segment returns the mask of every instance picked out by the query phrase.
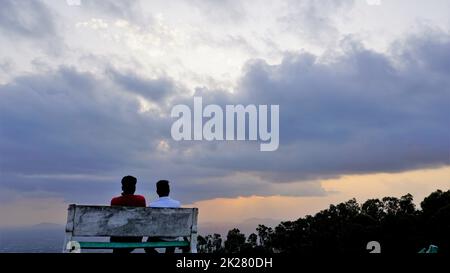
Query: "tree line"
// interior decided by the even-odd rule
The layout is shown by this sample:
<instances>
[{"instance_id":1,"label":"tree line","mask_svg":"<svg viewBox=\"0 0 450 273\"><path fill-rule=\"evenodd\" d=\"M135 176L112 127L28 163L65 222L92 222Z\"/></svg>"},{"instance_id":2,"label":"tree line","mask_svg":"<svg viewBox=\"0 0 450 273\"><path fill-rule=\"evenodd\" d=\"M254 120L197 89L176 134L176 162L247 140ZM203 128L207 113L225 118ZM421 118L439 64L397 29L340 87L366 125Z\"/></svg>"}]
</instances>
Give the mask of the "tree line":
<instances>
[{"instance_id":1,"label":"tree line","mask_svg":"<svg viewBox=\"0 0 450 273\"><path fill-rule=\"evenodd\" d=\"M255 232L247 236L236 228L229 231L223 241L221 234L215 234L198 237L198 249L200 253L245 253L249 254L284 253L312 254L316 253L351 254L359 254L368 253L366 246L369 241L376 241L380 243L382 253L395 254L416 253L432 244L438 246L438 253L450 254L450 190L446 191L437 190L425 198L420 204L420 209L416 208L411 193L398 198L394 197L385 197L381 199L369 199L361 205L354 199L332 206L313 215L308 215L293 221L284 221L274 228L259 224Z\"/></svg>"}]
</instances>

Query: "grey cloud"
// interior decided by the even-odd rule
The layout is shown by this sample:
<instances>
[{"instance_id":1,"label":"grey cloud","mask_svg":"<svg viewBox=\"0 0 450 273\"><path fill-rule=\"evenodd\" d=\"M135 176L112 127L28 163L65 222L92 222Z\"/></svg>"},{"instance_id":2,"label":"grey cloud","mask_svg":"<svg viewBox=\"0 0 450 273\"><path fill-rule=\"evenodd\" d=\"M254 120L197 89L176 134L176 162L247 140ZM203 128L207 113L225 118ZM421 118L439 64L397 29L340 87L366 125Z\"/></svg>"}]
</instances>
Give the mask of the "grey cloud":
<instances>
[{"instance_id":1,"label":"grey cloud","mask_svg":"<svg viewBox=\"0 0 450 273\"><path fill-rule=\"evenodd\" d=\"M245 11L243 6L243 2L239 1L227 0L194 0L193 3L196 9L200 11L201 15L207 17L210 21L218 23L231 22L235 23L244 20L246 16Z\"/></svg>"},{"instance_id":2,"label":"grey cloud","mask_svg":"<svg viewBox=\"0 0 450 273\"><path fill-rule=\"evenodd\" d=\"M198 160L209 165L238 170L252 170L273 181L290 181L337 176L351 173L392 172L425 167L449 165L450 129L448 125L450 88L446 63L449 58L450 42L409 39L407 48L403 48L403 54L393 57L370 51L357 44L348 47L346 53L330 63L322 63L314 56L308 53L287 55L280 65L271 66L262 61L250 62L237 94L231 97L231 103L254 104L279 104L281 109L280 134L281 143L278 151L265 155L246 147L238 147L242 161L234 161L232 155L224 152L231 157L218 156L205 161L210 155L202 154Z\"/></svg>"},{"instance_id":3,"label":"grey cloud","mask_svg":"<svg viewBox=\"0 0 450 273\"><path fill-rule=\"evenodd\" d=\"M0 104L0 169L2 173L0 188L19 192L23 195L30 196L37 193L52 196L62 196L69 202L105 203L113 195L117 195L120 191L119 181L122 176L129 174L136 175L142 182L141 190L147 194L153 193L156 179L169 177L188 188L200 177L204 178L227 174L224 172L185 165L177 160L177 155L166 157L156 150L160 139L169 139L171 120L151 113L139 113L139 104L135 97L130 95L129 89L111 79L111 74L97 75L80 72L73 68L61 67L48 73L17 77L12 82L0 86L1 99ZM193 201L195 197L182 192L180 199ZM153 84L154 88L164 90L164 80L160 88Z\"/></svg>"},{"instance_id":4,"label":"grey cloud","mask_svg":"<svg viewBox=\"0 0 450 273\"><path fill-rule=\"evenodd\" d=\"M38 173L83 172L95 172L114 169L125 162L129 162L136 150L146 149L151 146L151 141L143 142L140 135L152 136L152 132L149 128L150 124L155 125L151 117L145 117L137 113L139 108L137 101L107 85L92 75L80 73L70 68L63 68L52 74L17 77L14 82L0 86L2 97L0 104L2 130L0 147L1 153L9 156L0 158L2 168L8 172L18 172L28 174Z\"/></svg>"},{"instance_id":5,"label":"grey cloud","mask_svg":"<svg viewBox=\"0 0 450 273\"><path fill-rule=\"evenodd\" d=\"M56 28L54 23L52 20L53 16L45 4L40 1L26 0L21 1L3 0L1 4L3 6L0 10L0 28L7 33L10 34L20 35L27 38L32 37L36 39L50 36L55 34Z\"/></svg>"},{"instance_id":6,"label":"grey cloud","mask_svg":"<svg viewBox=\"0 0 450 273\"><path fill-rule=\"evenodd\" d=\"M114 19L121 19L141 25L148 23L153 21L153 16L147 16L143 11L144 3L139 0L121 0L109 1L87 0L82 0L82 5L81 7L84 13L108 16Z\"/></svg>"},{"instance_id":7,"label":"grey cloud","mask_svg":"<svg viewBox=\"0 0 450 273\"><path fill-rule=\"evenodd\" d=\"M55 15L51 9L43 2L38 0L24 0L22 1L6 0L1 1L0 18L0 31L4 37L8 37L15 42L18 38L22 41L34 43L36 49L44 48L45 52L52 55L59 55L63 46L63 43L58 32L58 27L54 21Z\"/></svg>"},{"instance_id":8,"label":"grey cloud","mask_svg":"<svg viewBox=\"0 0 450 273\"><path fill-rule=\"evenodd\" d=\"M138 75L132 72L120 72L114 69L109 69L108 72L113 81L124 89L142 96L150 100L159 102L165 98L174 94L176 90L176 86L171 79L165 78L149 79Z\"/></svg>"},{"instance_id":9,"label":"grey cloud","mask_svg":"<svg viewBox=\"0 0 450 273\"><path fill-rule=\"evenodd\" d=\"M313 41L322 43L324 42L328 43L337 42L339 35L339 31L337 30L335 22L336 14L347 14L347 12L351 10L354 4L354 0L319 0L321 1L309 0L301 1L289 0L286 4L289 8L289 12L285 15L279 17L278 20L288 31L301 34L303 38L309 39Z\"/></svg>"},{"instance_id":10,"label":"grey cloud","mask_svg":"<svg viewBox=\"0 0 450 273\"><path fill-rule=\"evenodd\" d=\"M0 70L4 73L9 73L14 70L14 66L11 60L10 59L6 59L4 60L0 60Z\"/></svg>"},{"instance_id":11,"label":"grey cloud","mask_svg":"<svg viewBox=\"0 0 450 273\"><path fill-rule=\"evenodd\" d=\"M0 187L21 192L47 192L64 196L67 200L83 202L103 201L120 191L118 182L121 176L131 174L139 177L142 191L148 194L154 191L154 181L164 177L174 182L174 194L184 202L220 197L281 194L288 195L319 195L324 193L318 184L308 183L303 187L298 183L276 185L277 182L298 182L358 173L391 172L448 165L450 130L448 125L450 88L448 65L446 60L450 59L450 46L446 34L439 33L436 39L413 37L408 39L406 45L396 47L391 54L382 54L366 49L357 42L349 40L344 43L344 54L324 62L309 53L286 54L281 64L272 66L261 60L254 60L248 63L235 93L222 90L197 89L195 94L204 96L204 103L229 104L280 104L280 148L277 152L260 153L256 142L176 142L170 139L170 106L179 103L192 104L192 98L185 94L179 85L167 79L149 80L131 73L115 70L102 75L82 73L73 68L62 67L50 73L18 77L9 83L0 87L0 165L3 177ZM148 99L160 102L165 113L139 112L139 102L130 93L146 94ZM167 151L159 150L158 145L164 139L171 148ZM152 94L152 90L166 90L159 95Z\"/></svg>"},{"instance_id":12,"label":"grey cloud","mask_svg":"<svg viewBox=\"0 0 450 273\"><path fill-rule=\"evenodd\" d=\"M397 46L404 49L403 51L393 50L397 56L405 61L405 65L412 68L417 67L430 70L435 72L444 74L450 72L450 61L449 57L448 46L450 43L450 34L442 35L443 32L425 28L425 29L416 35L412 35L406 39L402 43L398 43Z\"/></svg>"}]
</instances>

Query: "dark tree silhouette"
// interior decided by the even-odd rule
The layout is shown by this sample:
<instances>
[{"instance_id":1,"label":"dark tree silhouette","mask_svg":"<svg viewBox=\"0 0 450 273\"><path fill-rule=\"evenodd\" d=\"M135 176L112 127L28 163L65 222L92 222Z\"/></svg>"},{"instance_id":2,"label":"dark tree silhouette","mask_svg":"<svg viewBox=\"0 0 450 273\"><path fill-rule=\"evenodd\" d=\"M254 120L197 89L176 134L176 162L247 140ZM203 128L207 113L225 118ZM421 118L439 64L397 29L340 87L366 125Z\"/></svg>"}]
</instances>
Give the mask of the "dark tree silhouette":
<instances>
[{"instance_id":1,"label":"dark tree silhouette","mask_svg":"<svg viewBox=\"0 0 450 273\"><path fill-rule=\"evenodd\" d=\"M249 253L270 253L274 252L308 254L314 253L355 254L367 253L366 245L370 241L378 241L381 245L383 253L394 254L416 253L421 249L431 244L439 246L439 253L450 254L450 190L444 192L439 190L426 197L420 204L421 210L417 210L410 193L399 198L393 197L385 197L381 199L370 199L359 205L354 199L335 205L330 205L328 209L322 210L313 216L309 215L294 221L286 221L273 228L262 225L258 225L256 229L257 234L253 233L247 238L237 228L229 231L223 248L220 236L213 238L210 234L205 239L199 240L199 249L204 252Z\"/></svg>"},{"instance_id":2,"label":"dark tree silhouette","mask_svg":"<svg viewBox=\"0 0 450 273\"><path fill-rule=\"evenodd\" d=\"M228 253L237 253L241 251L246 241L246 239L245 235L241 233L239 229L235 228L228 232L227 238L225 242L225 251Z\"/></svg>"},{"instance_id":3,"label":"dark tree silhouette","mask_svg":"<svg viewBox=\"0 0 450 273\"><path fill-rule=\"evenodd\" d=\"M257 247L257 243L258 237L255 233L251 233L247 239L247 242L251 248L255 248Z\"/></svg>"},{"instance_id":4,"label":"dark tree silhouette","mask_svg":"<svg viewBox=\"0 0 450 273\"><path fill-rule=\"evenodd\" d=\"M220 234L216 234L212 235L207 235L206 237L198 236L197 240L198 242L198 252L203 253L219 253L224 252L224 250L222 246L222 239Z\"/></svg>"}]
</instances>

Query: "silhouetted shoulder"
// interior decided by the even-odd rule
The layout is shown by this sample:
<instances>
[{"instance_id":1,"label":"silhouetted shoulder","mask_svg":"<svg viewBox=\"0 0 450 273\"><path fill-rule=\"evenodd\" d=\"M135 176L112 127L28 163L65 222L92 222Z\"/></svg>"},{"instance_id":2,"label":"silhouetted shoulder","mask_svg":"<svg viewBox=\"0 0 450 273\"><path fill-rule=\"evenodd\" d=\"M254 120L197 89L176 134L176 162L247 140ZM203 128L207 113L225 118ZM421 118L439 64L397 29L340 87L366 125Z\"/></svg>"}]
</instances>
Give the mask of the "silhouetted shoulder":
<instances>
[{"instance_id":1,"label":"silhouetted shoulder","mask_svg":"<svg viewBox=\"0 0 450 273\"><path fill-rule=\"evenodd\" d=\"M128 195L123 195L119 197L116 197L111 200L111 206L126 206L141 207L145 207L146 205L146 201L144 197L140 195L126 194Z\"/></svg>"},{"instance_id":2,"label":"silhouetted shoulder","mask_svg":"<svg viewBox=\"0 0 450 273\"><path fill-rule=\"evenodd\" d=\"M118 197L113 197L111 200L110 204L111 206L120 205L120 202L121 196L116 196Z\"/></svg>"},{"instance_id":3,"label":"silhouetted shoulder","mask_svg":"<svg viewBox=\"0 0 450 273\"><path fill-rule=\"evenodd\" d=\"M137 200L140 200L138 201L142 202L144 207L146 206L146 200L144 196L140 195L135 195Z\"/></svg>"}]
</instances>

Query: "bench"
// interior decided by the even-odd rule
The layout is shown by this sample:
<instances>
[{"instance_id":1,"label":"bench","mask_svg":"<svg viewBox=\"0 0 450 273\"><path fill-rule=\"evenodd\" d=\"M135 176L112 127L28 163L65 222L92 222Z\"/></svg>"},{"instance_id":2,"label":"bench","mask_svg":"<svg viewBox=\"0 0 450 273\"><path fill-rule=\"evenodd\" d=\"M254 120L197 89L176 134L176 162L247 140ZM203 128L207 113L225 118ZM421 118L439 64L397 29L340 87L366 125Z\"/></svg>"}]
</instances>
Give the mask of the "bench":
<instances>
[{"instance_id":1,"label":"bench","mask_svg":"<svg viewBox=\"0 0 450 273\"><path fill-rule=\"evenodd\" d=\"M68 207L68 214L66 228L66 232L63 252L79 252L83 249L110 249L133 248L153 248L182 247L189 248L191 253L196 253L197 237L197 224L198 208L155 208L133 207L77 205L73 204ZM145 242L135 242L131 243L123 242L74 241L72 237L112 237L110 236L127 237L182 237L188 239L183 241L167 241Z\"/></svg>"}]
</instances>

